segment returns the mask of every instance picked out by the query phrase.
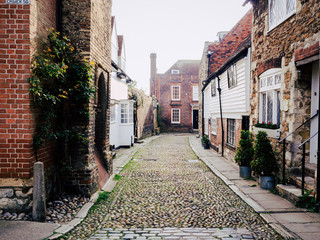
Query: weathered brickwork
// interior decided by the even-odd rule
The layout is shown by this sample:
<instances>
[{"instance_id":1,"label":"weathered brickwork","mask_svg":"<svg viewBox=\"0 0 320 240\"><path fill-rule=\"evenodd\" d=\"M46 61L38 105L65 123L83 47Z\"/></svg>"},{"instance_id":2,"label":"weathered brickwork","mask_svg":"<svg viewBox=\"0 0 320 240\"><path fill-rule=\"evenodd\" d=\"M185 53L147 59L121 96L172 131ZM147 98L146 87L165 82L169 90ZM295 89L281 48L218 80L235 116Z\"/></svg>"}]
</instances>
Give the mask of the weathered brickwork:
<instances>
[{"instance_id":1,"label":"weathered brickwork","mask_svg":"<svg viewBox=\"0 0 320 240\"><path fill-rule=\"evenodd\" d=\"M48 28L56 27L56 1L47 0L35 1L31 1L31 4L24 5L20 4L6 4L6 0L0 0L0 10L1 14L0 21L0 86L0 147L0 181L0 188L10 189L7 183L21 181L18 179L29 179L33 174L33 164L35 160L32 144L32 139L34 131L33 111L31 107L31 101L28 90L29 86L27 80L30 76L30 71L32 56L37 46L36 38L45 33ZM11 197L1 199L1 209L3 204L13 208L17 208L19 204L24 207L29 206L30 194L26 195L26 192L32 191L30 183L27 188L23 185L12 188L14 193ZM49 145L39 150L38 155L38 160L44 162L46 169L48 169L47 179L51 179L51 171L53 160L53 146ZM48 181L48 186L52 185ZM23 190L23 194L19 193Z\"/></svg>"},{"instance_id":2,"label":"weathered brickwork","mask_svg":"<svg viewBox=\"0 0 320 240\"><path fill-rule=\"evenodd\" d=\"M320 24L320 2L316 0L304 1L296 0L296 13L274 28L269 31L268 26L268 1L264 1L260 0L253 4L253 30L252 53L252 80L251 84L252 88L250 127L259 121L259 75L269 69L274 68L281 68L281 87L280 91L281 97L281 137L285 137L288 133L292 131L310 116L311 88L311 83L310 70L307 64L300 67L296 66L297 62L319 54ZM297 147L301 142L309 137L309 129L308 125L306 128L289 138L289 144L287 147L286 159L291 167L299 164L301 158L300 151ZM277 141L273 140L275 147L279 149ZM302 77L298 77L298 68L302 73ZM288 107L283 106L287 101Z\"/></svg>"},{"instance_id":3,"label":"weathered brickwork","mask_svg":"<svg viewBox=\"0 0 320 240\"><path fill-rule=\"evenodd\" d=\"M192 123L192 110L198 110L198 101L193 101L193 86L198 86L199 82L199 78L198 74L200 61L196 60L178 60L165 74L155 74L153 79L151 75L151 94L156 96L159 102L161 121L159 124L162 132L163 131L191 132L193 128ZM172 100L172 86L180 86L180 100ZM172 123L172 109L180 109L180 123ZM151 61L151 74L156 72L152 68L157 66ZM176 74L172 74L171 70L180 71Z\"/></svg>"},{"instance_id":4,"label":"weathered brickwork","mask_svg":"<svg viewBox=\"0 0 320 240\"><path fill-rule=\"evenodd\" d=\"M112 172L112 165L111 156L109 152L109 127L110 105L110 92L111 54L110 50L111 46L111 0L100 1L98 0L85 0L77 1L63 0L63 31L68 37L72 39L83 56L89 61L93 61L96 67L94 80L96 86L103 87L102 91L105 95L106 100L106 104L103 108L105 112L103 117L104 123L97 123L104 125L100 131L106 131L100 136L103 136L102 143L102 150L98 154L102 160L107 172ZM71 175L66 179L70 184L84 194L89 195L96 191L98 187L98 177L99 179L97 164L94 156L95 148L95 141L96 135L101 133L97 132L96 125L96 110L95 106L100 105L97 94L96 98L91 100L89 108L91 117L86 128L86 132L90 140L88 145L80 147L78 152L74 156L73 162L74 166ZM101 79L105 83L98 84Z\"/></svg>"}]
</instances>

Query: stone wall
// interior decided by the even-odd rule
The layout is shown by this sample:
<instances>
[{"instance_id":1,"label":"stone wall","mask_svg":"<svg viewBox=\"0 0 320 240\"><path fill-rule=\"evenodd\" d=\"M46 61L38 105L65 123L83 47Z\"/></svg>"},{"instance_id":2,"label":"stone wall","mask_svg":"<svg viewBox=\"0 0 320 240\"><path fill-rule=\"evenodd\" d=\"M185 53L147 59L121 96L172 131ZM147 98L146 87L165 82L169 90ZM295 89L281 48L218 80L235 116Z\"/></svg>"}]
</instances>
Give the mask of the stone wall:
<instances>
[{"instance_id":1,"label":"stone wall","mask_svg":"<svg viewBox=\"0 0 320 240\"><path fill-rule=\"evenodd\" d=\"M102 1L96 0L63 0L63 32L74 42L84 58L95 63L95 71L94 82L97 87L100 78L104 79L103 90L105 94L106 104L104 110L105 127L102 142L102 151L98 154L105 168L105 174L112 172L112 163L111 155L109 151L109 127L110 105L110 89L111 83L110 79L111 67L111 0L106 0ZM98 189L98 180L99 178L97 164L95 161L94 154L97 149L95 145L95 138L97 134L96 123L96 107L99 103L98 94L98 89L95 99L92 99L89 105L90 117L89 121L84 128L89 140L89 143L78 148L72 159L73 165L73 169L71 173L67 178L67 182L70 188L81 192L86 195L90 195Z\"/></svg>"},{"instance_id":2,"label":"stone wall","mask_svg":"<svg viewBox=\"0 0 320 240\"><path fill-rule=\"evenodd\" d=\"M144 94L142 90L138 93L140 93L140 97L142 98L142 102L137 108L137 136L135 136L139 139L146 138L144 137L152 136L154 133L154 128L157 126L154 126L154 113L156 110L156 108L154 108L154 99L151 97Z\"/></svg>"},{"instance_id":3,"label":"stone wall","mask_svg":"<svg viewBox=\"0 0 320 240\"><path fill-rule=\"evenodd\" d=\"M253 30L252 53L252 66L251 64L252 80L251 112L250 127L258 122L259 114L259 75L270 68L281 68L282 73L281 88L281 103L288 103L288 110L281 106L281 137L285 136L297 127L310 116L310 79L298 79L296 61L310 57L318 54L319 49L320 29L320 2L316 0L304 1L300 0L296 1L296 13L274 28L269 31L268 26L268 8L267 1L260 0L253 4ZM296 147L309 136L309 131L308 126L305 129L293 135L293 138L288 138L289 142L287 147L286 159L291 166L299 164L301 156L300 155L300 150ZM273 139L275 147L281 150L276 143Z\"/></svg>"}]
</instances>

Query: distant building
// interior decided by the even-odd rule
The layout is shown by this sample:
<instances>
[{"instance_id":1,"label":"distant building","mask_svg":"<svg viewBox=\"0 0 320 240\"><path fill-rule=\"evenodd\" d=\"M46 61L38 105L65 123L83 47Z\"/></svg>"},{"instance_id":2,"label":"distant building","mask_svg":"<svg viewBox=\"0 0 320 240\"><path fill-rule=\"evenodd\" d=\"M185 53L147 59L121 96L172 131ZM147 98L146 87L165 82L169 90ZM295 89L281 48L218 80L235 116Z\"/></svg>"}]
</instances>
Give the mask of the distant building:
<instances>
[{"instance_id":1,"label":"distant building","mask_svg":"<svg viewBox=\"0 0 320 240\"><path fill-rule=\"evenodd\" d=\"M117 35L117 30L116 26L115 17L112 17L112 35L111 54L112 62L111 85L111 92L110 115L110 144L112 148L117 148L121 146L129 146L133 145L134 141L134 101L128 99L128 84L132 81L125 72L126 64L126 59L124 39L122 35Z\"/></svg>"},{"instance_id":2,"label":"distant building","mask_svg":"<svg viewBox=\"0 0 320 240\"><path fill-rule=\"evenodd\" d=\"M156 97L159 102L159 108L160 120L159 124L162 131L190 132L194 130L198 130L198 113L199 109L198 102L198 80L198 76L200 60L179 60L163 74L158 74L156 68L156 53L150 54L151 62L150 94L150 95Z\"/></svg>"},{"instance_id":3,"label":"distant building","mask_svg":"<svg viewBox=\"0 0 320 240\"><path fill-rule=\"evenodd\" d=\"M207 54L203 56L202 62L209 65L208 77L203 83L203 108L204 126L203 133L209 136L212 148L221 153L229 159L233 159L238 145L241 130L249 130L250 96L250 69L251 53L250 49L251 43L252 11L250 11L228 32L223 32L223 39L218 33L219 41L207 46ZM221 92L221 98L219 95L219 88Z\"/></svg>"}]
</instances>

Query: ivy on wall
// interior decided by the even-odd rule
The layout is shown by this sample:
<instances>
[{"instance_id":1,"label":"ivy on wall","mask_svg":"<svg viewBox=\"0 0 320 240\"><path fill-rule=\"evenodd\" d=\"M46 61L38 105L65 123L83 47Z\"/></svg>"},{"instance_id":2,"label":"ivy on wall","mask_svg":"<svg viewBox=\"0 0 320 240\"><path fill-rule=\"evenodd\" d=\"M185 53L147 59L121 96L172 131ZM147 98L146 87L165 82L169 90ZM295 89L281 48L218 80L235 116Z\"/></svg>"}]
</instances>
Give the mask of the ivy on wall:
<instances>
[{"instance_id":1,"label":"ivy on wall","mask_svg":"<svg viewBox=\"0 0 320 240\"><path fill-rule=\"evenodd\" d=\"M32 96L36 119L36 130L34 136L33 142L36 154L39 147L50 141L55 141L61 143L67 144L71 142L86 142L87 138L84 133L83 129L89 118L89 100L94 96L95 90L94 84L92 80L93 70L93 63L83 60L73 46L68 38L51 29L48 33L47 39L42 42L38 51L34 56L32 67L32 74L28 81L30 85L29 91Z\"/></svg>"}]
</instances>

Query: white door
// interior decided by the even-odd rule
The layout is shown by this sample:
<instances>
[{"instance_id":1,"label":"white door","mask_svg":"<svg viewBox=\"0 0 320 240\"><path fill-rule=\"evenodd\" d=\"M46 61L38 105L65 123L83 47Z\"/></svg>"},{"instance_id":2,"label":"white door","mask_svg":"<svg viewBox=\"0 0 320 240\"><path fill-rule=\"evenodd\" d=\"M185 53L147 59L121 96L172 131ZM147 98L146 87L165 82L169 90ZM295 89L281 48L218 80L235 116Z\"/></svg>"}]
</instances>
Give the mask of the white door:
<instances>
[{"instance_id":1,"label":"white door","mask_svg":"<svg viewBox=\"0 0 320 240\"><path fill-rule=\"evenodd\" d=\"M318 61L313 64L312 71L312 75L311 96L311 116L312 116L316 113L319 108L319 63ZM310 144L310 163L317 163L317 155L318 139L318 135L315 136L315 137L311 139ZM311 136L318 132L318 117L320 116L318 116L311 120L310 135Z\"/></svg>"}]
</instances>

